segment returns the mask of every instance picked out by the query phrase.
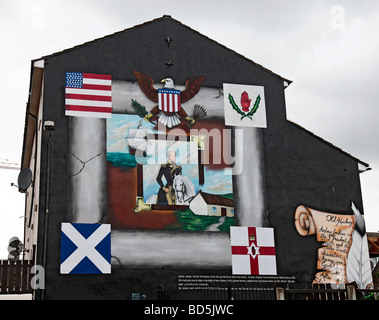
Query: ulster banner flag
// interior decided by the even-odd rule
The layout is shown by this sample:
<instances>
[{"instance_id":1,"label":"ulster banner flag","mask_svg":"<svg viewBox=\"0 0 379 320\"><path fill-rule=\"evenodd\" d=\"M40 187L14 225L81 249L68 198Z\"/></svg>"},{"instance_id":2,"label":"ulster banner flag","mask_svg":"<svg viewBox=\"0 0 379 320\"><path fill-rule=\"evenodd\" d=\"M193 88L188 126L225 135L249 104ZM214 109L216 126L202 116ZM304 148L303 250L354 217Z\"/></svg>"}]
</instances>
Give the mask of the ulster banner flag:
<instances>
[{"instance_id":1,"label":"ulster banner flag","mask_svg":"<svg viewBox=\"0 0 379 320\"><path fill-rule=\"evenodd\" d=\"M231 246L232 254L232 273L236 275L248 274L249 275L277 275L276 266L275 248L274 237L274 228L244 227L230 227Z\"/></svg>"}]
</instances>

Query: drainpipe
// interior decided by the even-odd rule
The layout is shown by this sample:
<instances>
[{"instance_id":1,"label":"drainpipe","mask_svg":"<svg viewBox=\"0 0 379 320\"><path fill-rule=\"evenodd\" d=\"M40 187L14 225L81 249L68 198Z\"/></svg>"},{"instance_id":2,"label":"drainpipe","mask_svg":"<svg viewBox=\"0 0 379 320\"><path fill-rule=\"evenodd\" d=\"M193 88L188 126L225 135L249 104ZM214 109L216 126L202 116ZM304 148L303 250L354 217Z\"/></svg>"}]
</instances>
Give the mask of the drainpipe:
<instances>
[{"instance_id":1,"label":"drainpipe","mask_svg":"<svg viewBox=\"0 0 379 320\"><path fill-rule=\"evenodd\" d=\"M28 104L27 112L29 116L31 116L35 121L35 155L34 159L35 159L34 163L33 176L33 185L31 199L31 203L29 217L29 222L28 226L30 229L34 200L34 194L35 190L34 181L36 170L37 161L38 141L38 120L37 116L36 116L30 112L30 104Z\"/></svg>"},{"instance_id":2,"label":"drainpipe","mask_svg":"<svg viewBox=\"0 0 379 320\"><path fill-rule=\"evenodd\" d=\"M43 256L42 265L45 276L46 274L47 249L48 234L49 212L49 207L50 181L51 159L51 132L55 130L54 122L50 121L44 121L44 131L48 131L49 137L48 135L47 154L47 164L46 185L45 206L44 229L43 252ZM41 300L45 300L45 286L41 293Z\"/></svg>"}]
</instances>

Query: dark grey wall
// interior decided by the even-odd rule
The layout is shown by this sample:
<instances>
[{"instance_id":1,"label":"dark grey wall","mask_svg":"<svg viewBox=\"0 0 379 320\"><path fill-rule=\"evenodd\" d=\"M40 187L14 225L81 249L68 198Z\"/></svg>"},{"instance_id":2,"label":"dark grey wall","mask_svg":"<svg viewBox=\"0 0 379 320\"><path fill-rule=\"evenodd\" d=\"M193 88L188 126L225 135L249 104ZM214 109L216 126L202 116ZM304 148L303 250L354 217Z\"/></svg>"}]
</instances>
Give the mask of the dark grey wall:
<instances>
[{"instance_id":1,"label":"dark grey wall","mask_svg":"<svg viewBox=\"0 0 379 320\"><path fill-rule=\"evenodd\" d=\"M144 287L177 280L177 274L196 272L230 274L232 270L150 270L114 269L111 275L59 275L61 222L67 222L68 182L68 120L64 113L64 91L65 71L111 74L114 80L135 81L133 70L145 72L157 81L168 76L174 77L176 84L182 84L190 76L201 75L206 77L205 86L222 87L222 83L238 83L264 86L268 129L263 129L266 184L267 182L268 222L275 230L278 271L280 275L296 275L300 281L310 281L314 274L317 256L310 253L309 247L317 251L318 245L313 238L301 239L294 228L294 212L299 203L330 212L348 211L351 199L362 210L360 188L356 162L290 123L286 121L283 79L266 70L170 18L163 18L139 27L63 52L46 57L44 85L44 120L54 120L57 129L52 136L52 149L48 245L48 257L46 269L47 284L46 299L72 298L81 299L102 298L125 299L124 294L134 286L137 292L142 292ZM37 263L41 264L44 223L45 196L47 136L44 132L42 144L40 213ZM168 48L165 38L169 36L173 39ZM164 63L173 60L173 66L169 67Z\"/></svg>"},{"instance_id":2,"label":"dark grey wall","mask_svg":"<svg viewBox=\"0 0 379 320\"><path fill-rule=\"evenodd\" d=\"M322 245L316 241L316 236L303 237L296 232L294 221L296 206L303 205L324 212L342 214L352 214L351 205L352 200L362 214L363 209L357 161L322 141L305 130L290 122L286 122L279 131L272 127L265 129L265 163L267 187L268 214L270 225L275 228L275 236L277 257L278 273L285 275L295 275L300 282L307 282L312 281L316 270L317 249Z\"/></svg>"}]
</instances>

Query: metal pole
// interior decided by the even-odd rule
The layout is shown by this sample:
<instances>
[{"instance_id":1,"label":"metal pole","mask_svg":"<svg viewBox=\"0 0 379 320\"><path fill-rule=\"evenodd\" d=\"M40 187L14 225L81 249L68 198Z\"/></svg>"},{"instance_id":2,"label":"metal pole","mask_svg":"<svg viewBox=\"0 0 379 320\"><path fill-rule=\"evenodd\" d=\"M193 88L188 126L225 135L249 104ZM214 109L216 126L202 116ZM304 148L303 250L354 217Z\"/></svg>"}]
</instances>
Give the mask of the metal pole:
<instances>
[{"instance_id":1,"label":"metal pole","mask_svg":"<svg viewBox=\"0 0 379 320\"><path fill-rule=\"evenodd\" d=\"M51 150L51 131L49 131L48 143L47 148L47 164L46 185L45 207L44 228L44 233L43 254L43 259L42 264L44 272L44 275L46 275L46 271L47 251L48 231L49 215L49 200L50 178L50 172ZM41 295L41 299L44 300L45 296L45 286L42 290Z\"/></svg>"},{"instance_id":2,"label":"metal pole","mask_svg":"<svg viewBox=\"0 0 379 320\"><path fill-rule=\"evenodd\" d=\"M275 289L276 293L276 300L285 300L285 292L284 288L280 287L276 287Z\"/></svg>"},{"instance_id":3,"label":"metal pole","mask_svg":"<svg viewBox=\"0 0 379 320\"><path fill-rule=\"evenodd\" d=\"M356 289L355 285L351 284L350 284L346 286L347 292L347 296L348 300L357 300L356 294L356 290L354 289Z\"/></svg>"}]
</instances>

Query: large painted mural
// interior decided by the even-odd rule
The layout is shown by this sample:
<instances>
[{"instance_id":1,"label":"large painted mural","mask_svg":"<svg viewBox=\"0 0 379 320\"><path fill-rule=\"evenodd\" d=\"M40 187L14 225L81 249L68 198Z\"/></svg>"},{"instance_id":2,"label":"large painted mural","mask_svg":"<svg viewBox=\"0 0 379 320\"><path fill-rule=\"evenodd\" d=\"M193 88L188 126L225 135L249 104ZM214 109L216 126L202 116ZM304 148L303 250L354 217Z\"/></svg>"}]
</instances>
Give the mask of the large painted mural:
<instances>
[{"instance_id":1,"label":"large painted mural","mask_svg":"<svg viewBox=\"0 0 379 320\"><path fill-rule=\"evenodd\" d=\"M191 100L199 91L205 77L194 77L187 80L185 88L181 90L176 89L172 78L164 78L162 85L155 88L153 80L147 75L134 70L139 86L128 102L135 114L113 114L107 121L107 159L108 181L108 215L114 228L210 231L229 231L229 227L234 224L233 190L230 166L222 158L222 144L230 144L230 137L223 136L225 125L223 119L207 119L207 108L200 104L191 105ZM213 142L208 133L213 131L215 133ZM147 97L149 101L145 101L146 105L142 102ZM183 108L188 105L188 112Z\"/></svg>"},{"instance_id":2,"label":"large painted mural","mask_svg":"<svg viewBox=\"0 0 379 320\"><path fill-rule=\"evenodd\" d=\"M221 88L206 87L204 76L189 76L184 84L176 84L173 78L153 79L146 73L136 70L131 75L134 81L113 80L111 76L68 72L66 76L66 114L70 119L70 154L69 171L71 196L69 210L72 223L108 223L112 230L112 256L117 257L117 262L128 267L154 267L171 266L205 268L230 268L233 274L276 275L280 268L277 264L276 235L278 226L264 227L264 217L267 212L262 133L267 126L265 88L260 86L224 83ZM363 216L352 202L351 213L333 213L323 212L298 204L299 199L294 199L295 212L282 213L294 222L291 229L282 231L306 237L315 237L320 244L317 254L317 270L313 282L342 284L355 281L362 289L372 285ZM70 270L76 270L75 265L70 265Z\"/></svg>"},{"instance_id":3,"label":"large painted mural","mask_svg":"<svg viewBox=\"0 0 379 320\"><path fill-rule=\"evenodd\" d=\"M209 139L200 140L204 136L176 135L167 135L159 130L156 125L146 121L135 115L113 115L107 122L108 206L113 225L123 228L200 230L213 230L218 223L220 230L228 231L228 226L234 225L232 175L225 170L228 166L224 164L204 164L203 155L209 151ZM222 129L222 124L215 121L211 122L197 120L196 126L202 129L213 128L218 125ZM194 206L198 198L202 198L205 203L204 207ZM174 140L179 137L178 141Z\"/></svg>"}]
</instances>

